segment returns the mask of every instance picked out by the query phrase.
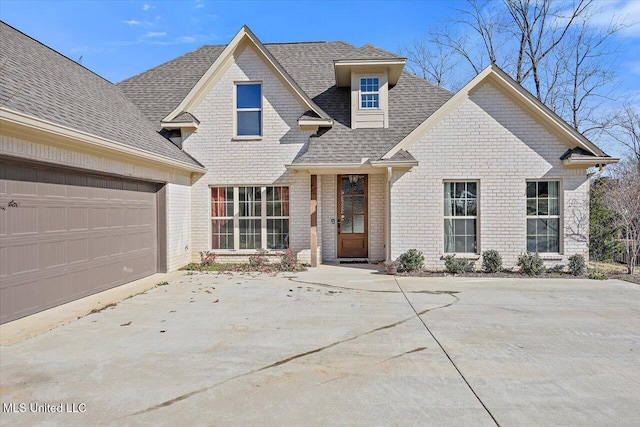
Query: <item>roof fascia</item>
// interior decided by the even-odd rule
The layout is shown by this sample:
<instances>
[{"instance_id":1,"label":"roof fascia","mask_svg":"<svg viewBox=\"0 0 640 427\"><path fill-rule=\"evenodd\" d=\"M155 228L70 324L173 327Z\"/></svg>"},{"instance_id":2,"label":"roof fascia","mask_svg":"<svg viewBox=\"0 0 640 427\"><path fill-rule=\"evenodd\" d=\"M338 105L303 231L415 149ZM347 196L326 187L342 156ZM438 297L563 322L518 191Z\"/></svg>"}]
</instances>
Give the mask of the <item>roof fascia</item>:
<instances>
[{"instance_id":1,"label":"roof fascia","mask_svg":"<svg viewBox=\"0 0 640 427\"><path fill-rule=\"evenodd\" d=\"M4 107L0 107L0 123L4 122L32 130L38 132L42 132L58 136L70 142L109 151L119 156L128 155L140 159L162 164L180 170L203 174L207 172L206 168L183 162L127 145L122 143L81 131L45 120L8 109Z\"/></svg>"},{"instance_id":2,"label":"roof fascia","mask_svg":"<svg viewBox=\"0 0 640 427\"><path fill-rule=\"evenodd\" d=\"M308 109L313 111L322 118L330 120L330 116L314 103L309 97L291 77L259 40L251 30L245 25L239 31L214 62L198 81L187 95L174 110L161 121L167 122L172 120L180 114L186 111L189 112L198 104L202 101L208 90L221 76L227 65L231 63L233 59L233 54L241 43L246 40L250 41L253 45L279 75L283 81L287 84L295 95Z\"/></svg>"}]
</instances>

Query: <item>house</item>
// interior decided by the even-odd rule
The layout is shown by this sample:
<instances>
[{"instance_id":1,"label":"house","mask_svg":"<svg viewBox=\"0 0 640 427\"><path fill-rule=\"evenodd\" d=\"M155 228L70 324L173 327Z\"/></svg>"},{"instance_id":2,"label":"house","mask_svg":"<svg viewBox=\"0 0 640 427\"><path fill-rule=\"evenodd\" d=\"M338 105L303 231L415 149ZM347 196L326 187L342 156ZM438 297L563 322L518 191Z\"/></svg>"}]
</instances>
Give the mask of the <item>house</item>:
<instances>
[{"instance_id":1,"label":"house","mask_svg":"<svg viewBox=\"0 0 640 427\"><path fill-rule=\"evenodd\" d=\"M479 261L483 250L497 249L510 266L524 250L539 251L549 264L565 263L569 255L588 252L588 168L617 162L568 125L494 65L486 68L455 95L405 71L405 58L370 45L358 48L344 42L262 43L246 26L225 46L205 46L115 85L4 23L1 28L0 191L1 322L5 322L157 272L174 270L199 259L200 251L212 251L225 260L242 260L261 248L275 252L288 248L309 265L345 259L380 261L395 258L412 247L424 252L427 267L442 268L444 255L452 253Z\"/></svg>"}]
</instances>

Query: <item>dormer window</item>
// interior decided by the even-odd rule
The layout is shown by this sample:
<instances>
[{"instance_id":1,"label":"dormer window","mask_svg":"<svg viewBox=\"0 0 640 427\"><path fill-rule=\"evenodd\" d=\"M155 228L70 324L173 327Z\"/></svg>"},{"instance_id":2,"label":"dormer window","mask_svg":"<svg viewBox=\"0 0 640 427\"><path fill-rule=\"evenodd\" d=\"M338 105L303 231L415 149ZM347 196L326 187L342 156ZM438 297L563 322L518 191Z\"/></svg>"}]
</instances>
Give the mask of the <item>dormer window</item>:
<instances>
[{"instance_id":1,"label":"dormer window","mask_svg":"<svg viewBox=\"0 0 640 427\"><path fill-rule=\"evenodd\" d=\"M239 137L260 137L262 134L262 104L261 83L243 83L236 83L236 135Z\"/></svg>"},{"instance_id":2,"label":"dormer window","mask_svg":"<svg viewBox=\"0 0 640 427\"><path fill-rule=\"evenodd\" d=\"M360 109L380 109L379 92L379 77L364 77L360 79Z\"/></svg>"}]
</instances>

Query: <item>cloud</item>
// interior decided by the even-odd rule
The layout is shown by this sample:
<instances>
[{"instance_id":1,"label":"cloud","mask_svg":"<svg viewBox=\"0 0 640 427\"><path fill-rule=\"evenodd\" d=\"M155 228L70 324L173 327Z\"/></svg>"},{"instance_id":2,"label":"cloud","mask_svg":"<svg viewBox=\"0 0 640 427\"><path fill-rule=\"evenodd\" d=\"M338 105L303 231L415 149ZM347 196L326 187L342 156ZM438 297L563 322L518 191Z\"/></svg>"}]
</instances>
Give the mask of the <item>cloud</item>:
<instances>
[{"instance_id":1,"label":"cloud","mask_svg":"<svg viewBox=\"0 0 640 427\"><path fill-rule=\"evenodd\" d=\"M147 38L160 37L166 36L167 33L165 32L147 32L143 37Z\"/></svg>"},{"instance_id":2,"label":"cloud","mask_svg":"<svg viewBox=\"0 0 640 427\"><path fill-rule=\"evenodd\" d=\"M145 11L147 11L151 9L155 8L155 6L152 6L146 3L142 6L142 10Z\"/></svg>"},{"instance_id":3,"label":"cloud","mask_svg":"<svg viewBox=\"0 0 640 427\"><path fill-rule=\"evenodd\" d=\"M605 29L609 27L612 23L622 26L619 34L628 37L640 37L640 2L636 0L619 0L613 1L595 3L599 6L595 11L594 15L590 19L588 23L592 26Z\"/></svg>"},{"instance_id":4,"label":"cloud","mask_svg":"<svg viewBox=\"0 0 640 427\"><path fill-rule=\"evenodd\" d=\"M196 38L192 36L182 36L177 39L177 41L180 43L191 43L195 42Z\"/></svg>"},{"instance_id":5,"label":"cloud","mask_svg":"<svg viewBox=\"0 0 640 427\"><path fill-rule=\"evenodd\" d=\"M136 20L131 19L133 20L127 20L121 21L124 23L128 25L138 25L142 23L141 22Z\"/></svg>"}]
</instances>

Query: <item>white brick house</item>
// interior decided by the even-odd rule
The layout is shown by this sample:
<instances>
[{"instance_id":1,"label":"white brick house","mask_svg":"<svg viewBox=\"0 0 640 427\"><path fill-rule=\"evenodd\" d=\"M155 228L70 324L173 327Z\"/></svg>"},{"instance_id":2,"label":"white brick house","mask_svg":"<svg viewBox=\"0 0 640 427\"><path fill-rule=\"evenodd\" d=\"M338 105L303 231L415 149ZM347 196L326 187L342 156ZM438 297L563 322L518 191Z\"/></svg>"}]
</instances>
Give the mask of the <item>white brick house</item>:
<instances>
[{"instance_id":1,"label":"white brick house","mask_svg":"<svg viewBox=\"0 0 640 427\"><path fill-rule=\"evenodd\" d=\"M6 47L0 55L6 65L0 119L0 205L19 199L22 207L1 211L2 300L23 301L3 308L2 322L158 271L170 271L199 260L200 251L213 251L221 258L242 259L262 248L276 253L288 247L310 265L345 259L392 260L411 247L424 252L427 267L443 268L443 256L452 253L478 261L485 250L498 249L507 265L514 265L520 253L537 249L550 264L566 263L568 255L588 253L588 168L617 162L551 112L498 68L489 66L455 95L404 71L405 59L370 45L358 48L343 42L262 44L246 26L226 46L206 46L114 85L3 23L1 28ZM58 235L41 227L51 217L33 201L33 224L24 223L31 202L25 191L26 182L57 211ZM79 291L74 286L75 276L102 268L109 279ZM67 291L34 305L29 296L41 286L56 282ZM84 203L73 199L75 180L82 181L90 194ZM100 258L98 241L109 241L110 263ZM100 212L107 212L105 227L92 226ZM141 208L136 212L116 200L135 200ZM18 77L37 72L41 78L23 81ZM150 222L139 212L158 212ZM96 174L110 184L90 183ZM36 168L40 173L26 178L28 168ZM128 236L137 232L144 244ZM137 253L139 265L128 262ZM66 203L54 202L62 193ZM143 193L155 192L152 200Z\"/></svg>"}]
</instances>

